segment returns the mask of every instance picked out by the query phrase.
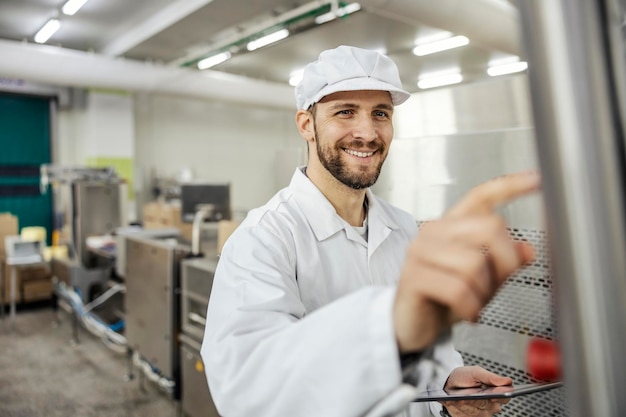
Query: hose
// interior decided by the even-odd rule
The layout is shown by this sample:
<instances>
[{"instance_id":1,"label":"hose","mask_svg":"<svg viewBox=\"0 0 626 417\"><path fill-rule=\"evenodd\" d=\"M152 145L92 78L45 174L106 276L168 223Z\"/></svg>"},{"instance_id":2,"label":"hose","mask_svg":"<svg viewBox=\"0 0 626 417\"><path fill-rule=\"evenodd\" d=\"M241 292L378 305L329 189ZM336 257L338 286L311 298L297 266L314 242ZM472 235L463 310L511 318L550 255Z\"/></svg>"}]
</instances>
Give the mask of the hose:
<instances>
[{"instance_id":1,"label":"hose","mask_svg":"<svg viewBox=\"0 0 626 417\"><path fill-rule=\"evenodd\" d=\"M63 282L57 281L54 286L54 290L57 296L69 303L72 309L83 325L88 331L101 339L105 346L114 351L121 354L126 354L130 348L125 337L114 330L123 325L123 320L110 326L103 322L90 312L92 309L101 304L116 293L125 291L125 286L121 284L116 285L85 306L80 296L77 292L69 287ZM149 380L155 383L163 390L169 394L172 394L176 383L164 376L156 369L135 350L132 355L132 362Z\"/></svg>"}]
</instances>

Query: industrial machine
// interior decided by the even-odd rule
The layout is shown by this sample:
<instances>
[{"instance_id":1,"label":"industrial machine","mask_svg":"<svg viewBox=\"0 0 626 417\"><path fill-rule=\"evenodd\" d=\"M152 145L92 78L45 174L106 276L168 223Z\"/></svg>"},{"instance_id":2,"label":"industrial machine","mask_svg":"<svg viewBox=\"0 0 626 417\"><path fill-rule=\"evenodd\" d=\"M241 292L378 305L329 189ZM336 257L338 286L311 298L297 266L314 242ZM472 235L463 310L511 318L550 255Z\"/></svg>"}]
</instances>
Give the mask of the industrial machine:
<instances>
[{"instance_id":1,"label":"industrial machine","mask_svg":"<svg viewBox=\"0 0 626 417\"><path fill-rule=\"evenodd\" d=\"M209 221L214 213L213 207L204 207L194 214L192 241L186 240L181 234L165 236L152 234L132 233L124 235L124 279L126 284L125 303L126 329L125 333L129 348L138 354L160 377L171 381L173 399L182 399L183 410L190 416L206 416L207 410L214 410L204 374L199 352L204 329L206 311L214 273L217 262L217 223Z\"/></svg>"},{"instance_id":2,"label":"industrial machine","mask_svg":"<svg viewBox=\"0 0 626 417\"><path fill-rule=\"evenodd\" d=\"M67 245L69 257L65 259L54 258L50 261L52 274L78 292L85 304L92 300L105 289L112 274L113 260L105 254L89 250L87 243L88 237L110 234L117 228L126 225L125 204L126 182L111 168L68 167L51 165L41 165L41 192L45 193L50 189L53 194L54 218L53 245Z\"/></svg>"},{"instance_id":3,"label":"industrial machine","mask_svg":"<svg viewBox=\"0 0 626 417\"><path fill-rule=\"evenodd\" d=\"M204 371L204 367L200 354L200 349L205 328L207 307L217 263L217 258L195 258L183 260L181 264L181 318L182 322L181 331L179 336L182 386L181 401L182 411L189 417L219 417L213 403Z\"/></svg>"},{"instance_id":4,"label":"industrial machine","mask_svg":"<svg viewBox=\"0 0 626 417\"><path fill-rule=\"evenodd\" d=\"M180 330L180 261L191 254L191 247L188 241L179 236L162 238L128 235L126 239L125 248L127 261L125 278L126 288L124 303L125 307L126 327L125 333L129 348L141 355L155 370L161 376L173 381L173 395L177 400L180 395L180 364L177 338Z\"/></svg>"}]
</instances>

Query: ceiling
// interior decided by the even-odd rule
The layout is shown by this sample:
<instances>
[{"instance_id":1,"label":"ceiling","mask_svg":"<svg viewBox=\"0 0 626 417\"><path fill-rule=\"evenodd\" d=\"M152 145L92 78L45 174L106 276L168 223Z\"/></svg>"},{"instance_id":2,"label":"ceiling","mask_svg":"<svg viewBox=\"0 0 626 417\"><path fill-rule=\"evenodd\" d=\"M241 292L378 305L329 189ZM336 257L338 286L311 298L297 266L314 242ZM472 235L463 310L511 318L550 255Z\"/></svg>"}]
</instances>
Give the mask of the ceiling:
<instances>
[{"instance_id":1,"label":"ceiling","mask_svg":"<svg viewBox=\"0 0 626 417\"><path fill-rule=\"evenodd\" d=\"M0 39L12 41L26 47L34 44L33 36L49 18L58 17L63 26L45 43L66 50L81 51L107 57L175 67L187 67L192 71L199 71L194 63L218 50L236 51L241 40L252 37L280 22L289 21L293 35L270 46L251 52L234 53L231 59L210 69L265 81L287 83L291 73L316 58L321 50L345 44L387 51L399 66L404 87L412 92L418 91L417 80L422 74L458 67L464 76L464 83L487 78L485 71L489 60L515 53L514 47L500 41L511 34L498 34L495 26L504 24L499 17L512 12L513 6L505 0L364 0L360 11L321 25L314 24L312 17L338 5L330 0L90 0L73 16L62 15L61 8L66 0L0 0ZM423 57L414 56L411 51L417 38L438 33L442 28L471 38L468 46ZM496 13L471 14L479 6ZM403 3L410 12L403 13Z\"/></svg>"}]
</instances>

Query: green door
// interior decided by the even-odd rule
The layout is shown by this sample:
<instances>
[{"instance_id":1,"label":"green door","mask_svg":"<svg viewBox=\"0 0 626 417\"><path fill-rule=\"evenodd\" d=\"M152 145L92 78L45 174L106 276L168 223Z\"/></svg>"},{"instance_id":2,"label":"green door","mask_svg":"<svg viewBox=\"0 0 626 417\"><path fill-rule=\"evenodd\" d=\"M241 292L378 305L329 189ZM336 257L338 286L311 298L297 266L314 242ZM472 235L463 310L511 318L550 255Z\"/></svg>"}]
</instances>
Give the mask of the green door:
<instances>
[{"instance_id":1,"label":"green door","mask_svg":"<svg viewBox=\"0 0 626 417\"><path fill-rule=\"evenodd\" d=\"M51 134L50 130L51 106L50 98L4 94L0 93L0 212L9 212L18 217L19 228L30 226L41 226L46 228L48 245L51 243L52 223L52 202L50 193L41 194L39 189L40 175L40 166L51 162Z\"/></svg>"}]
</instances>

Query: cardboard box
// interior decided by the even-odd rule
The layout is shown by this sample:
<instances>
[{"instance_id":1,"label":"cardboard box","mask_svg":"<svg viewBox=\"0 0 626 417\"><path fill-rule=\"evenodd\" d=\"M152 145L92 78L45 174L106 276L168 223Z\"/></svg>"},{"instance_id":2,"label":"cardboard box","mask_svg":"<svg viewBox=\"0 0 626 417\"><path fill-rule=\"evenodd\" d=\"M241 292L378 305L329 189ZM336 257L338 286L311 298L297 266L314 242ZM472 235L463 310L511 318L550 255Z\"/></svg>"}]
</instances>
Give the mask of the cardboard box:
<instances>
[{"instance_id":1,"label":"cardboard box","mask_svg":"<svg viewBox=\"0 0 626 417\"><path fill-rule=\"evenodd\" d=\"M222 220L218 222L217 245L217 253L221 254L222 249L226 241L234 231L239 225L239 222L228 220Z\"/></svg>"},{"instance_id":2,"label":"cardboard box","mask_svg":"<svg viewBox=\"0 0 626 417\"><path fill-rule=\"evenodd\" d=\"M18 227L18 218L10 213L0 213L0 258L5 258L5 237L18 235L19 228Z\"/></svg>"},{"instance_id":3,"label":"cardboard box","mask_svg":"<svg viewBox=\"0 0 626 417\"><path fill-rule=\"evenodd\" d=\"M145 229L174 228L181 230L182 236L189 240L191 240L192 223L183 223L181 216L181 208L179 205L157 201L147 203L143 206L142 215L143 226Z\"/></svg>"},{"instance_id":4,"label":"cardboard box","mask_svg":"<svg viewBox=\"0 0 626 417\"><path fill-rule=\"evenodd\" d=\"M53 289L52 275L49 268L41 265L33 266L28 266L14 266L16 273L16 304L20 304L50 299L52 297ZM10 302L10 296L11 286L10 288L11 270L12 267L5 265L4 275L6 284L4 288L4 302L7 306Z\"/></svg>"}]
</instances>

